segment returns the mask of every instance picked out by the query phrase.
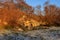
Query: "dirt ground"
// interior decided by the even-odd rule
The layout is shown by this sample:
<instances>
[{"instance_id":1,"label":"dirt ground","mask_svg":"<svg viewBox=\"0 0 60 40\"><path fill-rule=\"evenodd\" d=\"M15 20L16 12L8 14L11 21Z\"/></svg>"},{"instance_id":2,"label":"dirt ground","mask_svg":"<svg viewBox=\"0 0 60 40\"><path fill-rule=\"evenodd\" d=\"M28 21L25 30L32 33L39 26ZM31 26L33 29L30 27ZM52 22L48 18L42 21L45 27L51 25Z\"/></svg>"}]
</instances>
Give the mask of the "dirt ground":
<instances>
[{"instance_id":1,"label":"dirt ground","mask_svg":"<svg viewBox=\"0 0 60 40\"><path fill-rule=\"evenodd\" d=\"M0 30L0 40L60 40L60 27L51 27L48 29L43 29L35 30L24 32L14 32L10 30Z\"/></svg>"}]
</instances>

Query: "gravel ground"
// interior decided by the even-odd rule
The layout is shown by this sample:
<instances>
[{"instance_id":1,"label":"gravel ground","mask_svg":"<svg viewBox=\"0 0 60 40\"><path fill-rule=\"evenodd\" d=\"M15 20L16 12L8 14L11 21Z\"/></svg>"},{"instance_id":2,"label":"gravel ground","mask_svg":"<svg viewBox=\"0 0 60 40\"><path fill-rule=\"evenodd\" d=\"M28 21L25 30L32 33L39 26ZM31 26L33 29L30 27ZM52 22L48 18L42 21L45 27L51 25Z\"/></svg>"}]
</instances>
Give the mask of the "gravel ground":
<instances>
[{"instance_id":1,"label":"gravel ground","mask_svg":"<svg viewBox=\"0 0 60 40\"><path fill-rule=\"evenodd\" d=\"M13 33L15 32L4 33L0 33L0 40L60 40L60 27L54 28L56 27L53 27L48 29L44 29L34 30L25 32L21 32L15 33L17 32Z\"/></svg>"}]
</instances>

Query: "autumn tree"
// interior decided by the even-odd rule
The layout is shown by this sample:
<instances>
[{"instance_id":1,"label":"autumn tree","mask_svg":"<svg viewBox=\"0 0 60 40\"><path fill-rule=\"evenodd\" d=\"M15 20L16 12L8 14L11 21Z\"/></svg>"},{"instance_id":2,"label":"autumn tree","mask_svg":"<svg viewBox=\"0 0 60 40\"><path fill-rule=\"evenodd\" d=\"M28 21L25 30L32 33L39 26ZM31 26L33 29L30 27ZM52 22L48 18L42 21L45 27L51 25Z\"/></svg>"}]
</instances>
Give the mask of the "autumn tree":
<instances>
[{"instance_id":1,"label":"autumn tree","mask_svg":"<svg viewBox=\"0 0 60 40\"><path fill-rule=\"evenodd\" d=\"M56 19L59 14L58 10L59 12L59 8L57 6L53 5L50 5L45 7L45 11L46 15L45 14L46 20L49 24L55 24L57 21L57 19ZM59 18L58 17L58 19L59 19Z\"/></svg>"}]
</instances>

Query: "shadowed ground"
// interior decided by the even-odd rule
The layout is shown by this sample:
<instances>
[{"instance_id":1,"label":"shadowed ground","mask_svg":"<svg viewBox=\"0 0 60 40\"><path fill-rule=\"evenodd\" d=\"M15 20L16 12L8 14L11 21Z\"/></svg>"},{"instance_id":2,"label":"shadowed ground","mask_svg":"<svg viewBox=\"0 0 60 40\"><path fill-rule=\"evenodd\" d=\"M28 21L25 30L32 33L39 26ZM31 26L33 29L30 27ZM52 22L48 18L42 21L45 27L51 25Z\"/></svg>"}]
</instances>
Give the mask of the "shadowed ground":
<instances>
[{"instance_id":1,"label":"shadowed ground","mask_svg":"<svg viewBox=\"0 0 60 40\"><path fill-rule=\"evenodd\" d=\"M51 27L48 29L43 29L35 30L24 32L16 32L9 30L4 30L3 32L3 29L0 33L0 40L60 40L60 27Z\"/></svg>"}]
</instances>

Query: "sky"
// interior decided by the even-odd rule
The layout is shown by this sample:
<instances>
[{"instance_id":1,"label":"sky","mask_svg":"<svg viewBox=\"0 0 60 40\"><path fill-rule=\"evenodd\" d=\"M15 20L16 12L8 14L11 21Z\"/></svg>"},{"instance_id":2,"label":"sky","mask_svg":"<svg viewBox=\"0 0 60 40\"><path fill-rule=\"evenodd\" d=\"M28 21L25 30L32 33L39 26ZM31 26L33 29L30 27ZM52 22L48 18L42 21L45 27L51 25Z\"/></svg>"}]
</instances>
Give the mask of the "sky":
<instances>
[{"instance_id":1,"label":"sky","mask_svg":"<svg viewBox=\"0 0 60 40\"><path fill-rule=\"evenodd\" d=\"M38 6L36 5L41 5L42 9L44 5L44 3L48 0L26 0L26 3L31 6L34 7ZM53 4L59 7L60 7L60 0L50 0L49 4Z\"/></svg>"}]
</instances>

